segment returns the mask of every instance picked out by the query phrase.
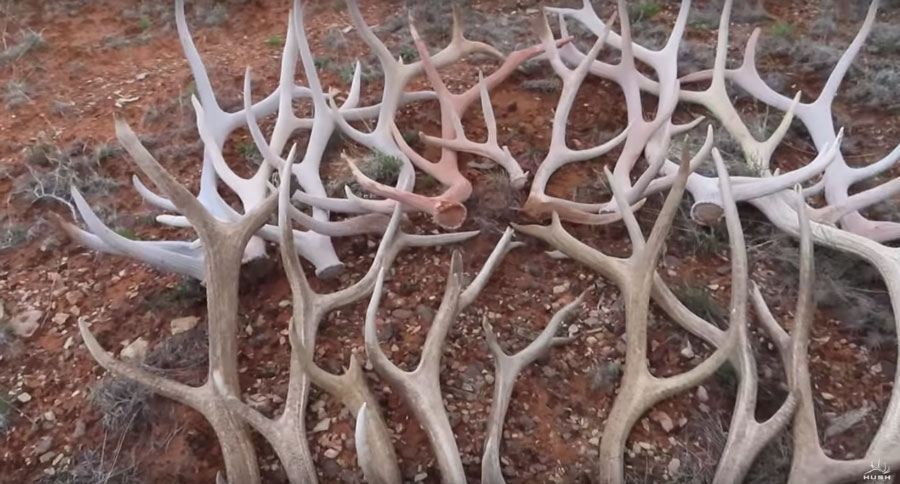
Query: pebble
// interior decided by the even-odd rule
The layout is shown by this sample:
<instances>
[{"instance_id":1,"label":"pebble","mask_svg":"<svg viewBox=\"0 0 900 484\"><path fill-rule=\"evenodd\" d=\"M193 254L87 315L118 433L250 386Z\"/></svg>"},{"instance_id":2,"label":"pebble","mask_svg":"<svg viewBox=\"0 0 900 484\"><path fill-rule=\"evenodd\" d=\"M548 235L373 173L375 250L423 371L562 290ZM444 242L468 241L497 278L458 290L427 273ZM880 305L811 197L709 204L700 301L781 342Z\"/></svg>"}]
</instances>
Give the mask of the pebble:
<instances>
[{"instance_id":1,"label":"pebble","mask_svg":"<svg viewBox=\"0 0 900 484\"><path fill-rule=\"evenodd\" d=\"M52 446L53 441L51 436L43 436L38 442L35 446L34 450L34 454L43 454L49 451Z\"/></svg>"},{"instance_id":2,"label":"pebble","mask_svg":"<svg viewBox=\"0 0 900 484\"><path fill-rule=\"evenodd\" d=\"M665 412L659 411L655 411L650 414L650 418L656 422L662 427L664 431L668 433L672 431L674 427L674 424L672 420Z\"/></svg>"},{"instance_id":3,"label":"pebble","mask_svg":"<svg viewBox=\"0 0 900 484\"><path fill-rule=\"evenodd\" d=\"M143 361L146 357L149 344L146 340L140 337L130 343L120 352L120 356L125 359L128 359L136 361Z\"/></svg>"},{"instance_id":4,"label":"pebble","mask_svg":"<svg viewBox=\"0 0 900 484\"><path fill-rule=\"evenodd\" d=\"M73 433L73 438L79 438L85 435L86 431L86 425L81 419L75 421L75 429Z\"/></svg>"},{"instance_id":5,"label":"pebble","mask_svg":"<svg viewBox=\"0 0 900 484\"><path fill-rule=\"evenodd\" d=\"M330 427L330 422L331 424L330 418L326 418L321 420L316 424L312 430L313 433L322 432L327 431Z\"/></svg>"},{"instance_id":6,"label":"pebble","mask_svg":"<svg viewBox=\"0 0 900 484\"><path fill-rule=\"evenodd\" d=\"M568 283L563 284L559 285L553 287L552 292L554 295L558 295L568 291L569 287Z\"/></svg>"},{"instance_id":7,"label":"pebble","mask_svg":"<svg viewBox=\"0 0 900 484\"><path fill-rule=\"evenodd\" d=\"M417 315L423 322L430 323L434 320L435 312L432 308L422 304L418 304L415 311Z\"/></svg>"},{"instance_id":8,"label":"pebble","mask_svg":"<svg viewBox=\"0 0 900 484\"><path fill-rule=\"evenodd\" d=\"M689 342L688 342L686 346L685 347L681 349L680 353L683 357L687 359L691 359L694 358L695 354L693 351L692 347Z\"/></svg>"},{"instance_id":9,"label":"pebble","mask_svg":"<svg viewBox=\"0 0 900 484\"><path fill-rule=\"evenodd\" d=\"M706 402L709 400L708 393L704 386L700 385L697 389L696 393L697 397L700 402Z\"/></svg>"},{"instance_id":10,"label":"pebble","mask_svg":"<svg viewBox=\"0 0 900 484\"><path fill-rule=\"evenodd\" d=\"M831 394L826 392L821 393L821 395L822 398L827 401L833 400L835 398L834 395Z\"/></svg>"},{"instance_id":11,"label":"pebble","mask_svg":"<svg viewBox=\"0 0 900 484\"><path fill-rule=\"evenodd\" d=\"M392 316L397 319L403 320L407 320L412 318L416 314L412 311L408 309L399 308L401 309L396 309L392 312Z\"/></svg>"},{"instance_id":12,"label":"pebble","mask_svg":"<svg viewBox=\"0 0 900 484\"><path fill-rule=\"evenodd\" d=\"M32 400L32 396L28 393L27 392L23 392L17 396L17 400L22 403L27 403L31 401Z\"/></svg>"},{"instance_id":13,"label":"pebble","mask_svg":"<svg viewBox=\"0 0 900 484\"><path fill-rule=\"evenodd\" d=\"M335 459L340 453L340 451L335 449L329 448L324 451L324 456L327 458L331 459Z\"/></svg>"},{"instance_id":14,"label":"pebble","mask_svg":"<svg viewBox=\"0 0 900 484\"><path fill-rule=\"evenodd\" d=\"M43 317L43 312L38 310L30 310L16 314L10 321L10 326L14 334L20 337L27 338L34 334L34 332L39 328L39 320Z\"/></svg>"},{"instance_id":15,"label":"pebble","mask_svg":"<svg viewBox=\"0 0 900 484\"><path fill-rule=\"evenodd\" d=\"M668 463L667 470L670 477L675 476L678 472L680 468L681 463L678 458L674 458Z\"/></svg>"},{"instance_id":16,"label":"pebble","mask_svg":"<svg viewBox=\"0 0 900 484\"><path fill-rule=\"evenodd\" d=\"M414 476L414 482L421 482L425 480L428 476L428 474L423 472L424 473L419 473Z\"/></svg>"},{"instance_id":17,"label":"pebble","mask_svg":"<svg viewBox=\"0 0 900 484\"><path fill-rule=\"evenodd\" d=\"M491 374L486 374L484 377L485 382L488 384L493 384L495 380L495 377Z\"/></svg>"},{"instance_id":18,"label":"pebble","mask_svg":"<svg viewBox=\"0 0 900 484\"><path fill-rule=\"evenodd\" d=\"M57 313L51 319L53 323L57 325L61 325L65 324L68 320L70 316L69 314L65 313Z\"/></svg>"},{"instance_id":19,"label":"pebble","mask_svg":"<svg viewBox=\"0 0 900 484\"><path fill-rule=\"evenodd\" d=\"M188 316L184 317L181 317L171 320L170 325L170 334L175 335L186 332L194 328L199 322L199 318L195 316Z\"/></svg>"}]
</instances>

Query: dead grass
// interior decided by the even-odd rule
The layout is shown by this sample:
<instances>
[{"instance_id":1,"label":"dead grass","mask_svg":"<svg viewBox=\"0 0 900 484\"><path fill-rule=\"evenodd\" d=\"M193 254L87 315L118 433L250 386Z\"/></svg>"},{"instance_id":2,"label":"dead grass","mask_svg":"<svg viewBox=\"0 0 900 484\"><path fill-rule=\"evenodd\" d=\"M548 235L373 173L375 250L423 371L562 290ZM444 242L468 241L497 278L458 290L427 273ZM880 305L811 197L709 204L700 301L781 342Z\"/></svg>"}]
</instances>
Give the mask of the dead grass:
<instances>
[{"instance_id":1,"label":"dead grass","mask_svg":"<svg viewBox=\"0 0 900 484\"><path fill-rule=\"evenodd\" d=\"M0 65L11 62L23 57L28 54L48 47L46 42L41 34L29 29L20 32L17 40L14 44L7 46L4 50L0 51Z\"/></svg>"},{"instance_id":2,"label":"dead grass","mask_svg":"<svg viewBox=\"0 0 900 484\"><path fill-rule=\"evenodd\" d=\"M110 145L100 145L92 148L86 143L75 140L62 150L46 138L38 141L26 149L23 163L30 175L13 187L11 198L23 197L31 203L44 199L55 199L71 206L72 201L70 191L71 186L77 187L84 195L106 195L118 187L118 183L102 173L102 162L120 154L121 149Z\"/></svg>"},{"instance_id":3,"label":"dead grass","mask_svg":"<svg viewBox=\"0 0 900 484\"><path fill-rule=\"evenodd\" d=\"M5 83L3 89L2 94L3 102L7 109L12 109L28 103L31 99L32 90L30 85L24 80L10 80Z\"/></svg>"},{"instance_id":4,"label":"dead grass","mask_svg":"<svg viewBox=\"0 0 900 484\"><path fill-rule=\"evenodd\" d=\"M51 475L45 475L36 480L36 484L141 484L145 481L140 478L134 454L130 456L128 465L122 463L121 455L109 456L95 450L89 450L80 453L74 457L74 463L66 468Z\"/></svg>"},{"instance_id":5,"label":"dead grass","mask_svg":"<svg viewBox=\"0 0 900 484\"><path fill-rule=\"evenodd\" d=\"M153 401L155 397L151 391L136 382L111 375L107 376L91 389L89 400L102 416L102 426L114 435L121 435L135 429L144 429L153 420L154 414ZM204 369L207 363L207 333L205 327L196 327L191 330L174 336L164 341L148 354L142 366L151 371L185 379L196 379L197 370Z\"/></svg>"}]
</instances>

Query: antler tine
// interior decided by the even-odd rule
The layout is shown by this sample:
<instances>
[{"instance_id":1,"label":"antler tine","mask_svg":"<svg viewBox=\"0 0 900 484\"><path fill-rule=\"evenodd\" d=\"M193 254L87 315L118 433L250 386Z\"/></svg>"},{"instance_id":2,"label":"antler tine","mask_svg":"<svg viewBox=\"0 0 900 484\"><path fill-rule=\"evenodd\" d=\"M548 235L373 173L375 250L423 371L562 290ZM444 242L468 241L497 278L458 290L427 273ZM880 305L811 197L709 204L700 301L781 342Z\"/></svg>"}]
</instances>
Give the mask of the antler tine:
<instances>
[{"instance_id":1,"label":"antler tine","mask_svg":"<svg viewBox=\"0 0 900 484\"><path fill-rule=\"evenodd\" d=\"M522 245L521 242L511 242L515 230L509 227L505 229L502 236L476 276L461 294L459 304L461 309L465 309L473 302L486 286L489 280L502 260L509 251Z\"/></svg>"},{"instance_id":2,"label":"antler tine","mask_svg":"<svg viewBox=\"0 0 900 484\"><path fill-rule=\"evenodd\" d=\"M76 187L72 186L71 194L76 207L91 232L85 231L59 218L60 227L74 240L91 249L131 257L154 267L186 275L202 281L204 277L204 263L202 254L196 249L191 249L192 244L188 242L148 241L138 241L127 238L108 228L93 211Z\"/></svg>"},{"instance_id":3,"label":"antler tine","mask_svg":"<svg viewBox=\"0 0 900 484\"><path fill-rule=\"evenodd\" d=\"M216 223L196 198L182 185L175 180L154 158L146 149L128 124L124 119L116 117L115 122L117 136L120 142L138 166L190 221L201 237L211 234L211 225Z\"/></svg>"},{"instance_id":4,"label":"antler tine","mask_svg":"<svg viewBox=\"0 0 900 484\"><path fill-rule=\"evenodd\" d=\"M717 484L724 484L742 481L761 450L779 433L787 426L797 406L797 397L792 391L773 416L761 423L755 419L759 376L749 337L747 323L747 303L748 271L747 252L742 229L726 166L718 151L713 148L713 155L724 202L723 207L731 247L732 275L730 325L737 334L736 351L732 359L740 376L739 387L725 448L719 462L713 482ZM790 365L790 359L784 359L785 369ZM780 328L772 319L770 324ZM771 314L766 312L764 316L771 318ZM780 335L787 338L782 329ZM754 284L754 291L759 291Z\"/></svg>"},{"instance_id":5,"label":"antler tine","mask_svg":"<svg viewBox=\"0 0 900 484\"><path fill-rule=\"evenodd\" d=\"M546 17L540 17L534 23L535 31L541 40L552 66L563 82L563 88L555 111L551 134L551 142L547 154L540 164L536 172L523 210L533 215L546 214L550 212L557 212L567 220L580 223L603 224L618 220L620 215L613 213L598 214L602 204L585 204L548 196L545 191L550 178L558 169L567 164L586 160L605 154L629 138L634 127L631 123L618 135L609 141L596 147L580 150L572 150L566 144L566 124L577 93L585 77L589 67L604 44L609 33L609 28L604 25L598 33L598 38L588 55L580 59L573 70L564 65L559 57ZM615 20L616 14L609 19L610 24Z\"/></svg>"},{"instance_id":6,"label":"antler tine","mask_svg":"<svg viewBox=\"0 0 900 484\"><path fill-rule=\"evenodd\" d=\"M683 163L676 178L647 243L642 246L638 242L632 255L627 259L613 258L593 249L574 238L562 228L559 218L556 214L550 227L518 226L514 228L543 239L573 258L582 262L613 280L624 293L626 302L626 366L621 388L608 418L600 447L601 483L623 483L623 455L625 442L633 425L644 412L661 400L693 386L709 376L727 360L737 340L735 332L730 330L725 338L708 329L713 325L698 318L680 304L656 274L655 267L662 245L684 191L691 168L691 163ZM657 378L650 373L646 357L648 311L651 294L669 315L685 326L719 344L712 356L690 371L669 378Z\"/></svg>"},{"instance_id":7,"label":"antler tine","mask_svg":"<svg viewBox=\"0 0 900 484\"><path fill-rule=\"evenodd\" d=\"M514 355L507 355L501 347L486 316L481 320L487 343L495 362L495 381L491 408L488 417L488 422L482 459L482 472L481 481L485 483L500 484L505 483L500 466L500 445L505 417L508 410L515 381L521 370L546 354L554 343L555 335L562 322L581 305L587 292L585 291L574 300L555 313L548 324L535 340L526 347Z\"/></svg>"},{"instance_id":8,"label":"antler tine","mask_svg":"<svg viewBox=\"0 0 900 484\"><path fill-rule=\"evenodd\" d=\"M357 425L364 425L365 429L357 429L357 433L364 432L364 451L358 453L359 465L370 482L380 482L399 484L402 480L397 459L388 429L379 411L377 402L369 389L356 356L351 354L348 368L342 375L336 375L325 371L314 362L312 350L302 341L294 319L289 332L292 348L302 370L313 383L340 401L351 414L357 418ZM368 411L366 415L356 414L367 407Z\"/></svg>"},{"instance_id":9,"label":"antler tine","mask_svg":"<svg viewBox=\"0 0 900 484\"><path fill-rule=\"evenodd\" d=\"M447 120L451 122L454 129L455 138L444 138L428 136L420 133L420 137L425 143L443 148L477 154L493 161L505 169L509 174L512 185L517 188L523 187L527 177L506 147L500 147L497 138L496 122L483 76L480 72L478 85L485 122L488 133L487 140L483 142L475 142L468 139L461 123L461 113L454 109L447 109ZM441 104L447 103L453 106L453 100L450 94L437 71L437 64L429 54L426 46L411 21L410 28L417 49L421 58L420 63L439 98L444 98Z\"/></svg>"},{"instance_id":10,"label":"antler tine","mask_svg":"<svg viewBox=\"0 0 900 484\"><path fill-rule=\"evenodd\" d=\"M78 327L85 344L91 355L99 365L111 373L137 382L151 389L153 392L194 408L200 405L202 398L203 387L192 387L162 376L157 375L137 366L118 359L106 351L98 341L90 329L88 324L84 318L79 318Z\"/></svg>"},{"instance_id":11,"label":"antler tine","mask_svg":"<svg viewBox=\"0 0 900 484\"><path fill-rule=\"evenodd\" d=\"M868 459L860 459L845 461L837 461L827 456L821 447L818 436L808 359L808 347L815 308L815 302L812 295L813 289L814 266L811 230L805 204L800 198L796 211L801 239L800 274L800 285L792 335L792 357L789 378L789 383L798 394L799 406L793 421L793 436L794 448L791 472L789 479L789 483L809 482L810 479L822 482L840 482L853 479L870 469Z\"/></svg>"},{"instance_id":12,"label":"antler tine","mask_svg":"<svg viewBox=\"0 0 900 484\"><path fill-rule=\"evenodd\" d=\"M619 206L623 207L620 213L633 246L633 250L637 251L643 249L645 242L643 234L632 209L625 200L625 195L623 192L624 187L620 186L607 166L604 166L604 173L613 195L613 197Z\"/></svg>"},{"instance_id":13,"label":"antler tine","mask_svg":"<svg viewBox=\"0 0 900 484\"><path fill-rule=\"evenodd\" d=\"M365 344L368 357L376 371L384 378L390 382L406 401L424 429L435 453L442 476L442 481L448 484L465 482L465 475L456 442L442 401L439 376L442 347L447 334L460 309L459 305L462 267L461 256L456 250L452 256L450 271L443 299L426 338L419 364L413 372L403 371L392 363L382 351L377 340L375 321L382 291L384 270L381 270L367 311L365 333Z\"/></svg>"},{"instance_id":14,"label":"antler tine","mask_svg":"<svg viewBox=\"0 0 900 484\"><path fill-rule=\"evenodd\" d=\"M425 341L419 365L416 370L435 374L439 373L439 366L442 353L442 348L447 335L460 310L460 302L462 279L462 257L460 252L455 250L452 254L448 278L441 304L435 316Z\"/></svg>"}]
</instances>

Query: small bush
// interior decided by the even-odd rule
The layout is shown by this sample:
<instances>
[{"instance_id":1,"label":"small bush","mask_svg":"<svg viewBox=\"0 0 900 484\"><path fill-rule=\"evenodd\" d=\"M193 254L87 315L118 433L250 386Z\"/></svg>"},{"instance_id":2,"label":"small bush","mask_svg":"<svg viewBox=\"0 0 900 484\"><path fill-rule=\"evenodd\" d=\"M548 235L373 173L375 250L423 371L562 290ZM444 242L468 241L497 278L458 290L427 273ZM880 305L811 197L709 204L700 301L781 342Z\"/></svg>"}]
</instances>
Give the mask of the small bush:
<instances>
[{"instance_id":1,"label":"small bush","mask_svg":"<svg viewBox=\"0 0 900 484\"><path fill-rule=\"evenodd\" d=\"M221 3L217 3L211 8L204 8L199 3L196 7L196 17L199 24L208 27L216 27L225 23L228 18L228 12L226 6Z\"/></svg>"},{"instance_id":2,"label":"small bush","mask_svg":"<svg viewBox=\"0 0 900 484\"><path fill-rule=\"evenodd\" d=\"M328 52L334 52L347 48L347 43L346 38L341 29L337 27L331 27L326 32L322 39L322 44Z\"/></svg>"},{"instance_id":3,"label":"small bush","mask_svg":"<svg viewBox=\"0 0 900 484\"><path fill-rule=\"evenodd\" d=\"M85 143L75 141L62 150L47 140L40 140L27 148L24 163L32 176L13 190L12 196L24 195L33 202L43 198L50 198L71 203L70 187L75 186L85 195L109 193L118 186L115 181L100 174L101 163L120 152L119 148L104 144L92 149Z\"/></svg>"},{"instance_id":4,"label":"small bush","mask_svg":"<svg viewBox=\"0 0 900 484\"><path fill-rule=\"evenodd\" d=\"M111 457L95 450L81 452L73 458L73 464L63 469L58 470L52 475L43 475L34 482L38 484L141 484L145 482L140 477L133 455L130 459L131 463L127 465L120 464L120 455Z\"/></svg>"},{"instance_id":5,"label":"small bush","mask_svg":"<svg viewBox=\"0 0 900 484\"><path fill-rule=\"evenodd\" d=\"M16 247L29 241L27 228L20 226L6 226L0 229L0 251ZM2 346L2 337L0 337L0 346Z\"/></svg>"},{"instance_id":6,"label":"small bush","mask_svg":"<svg viewBox=\"0 0 900 484\"><path fill-rule=\"evenodd\" d=\"M262 156L254 142L250 141L243 141L238 143L237 148L238 151L245 160L257 167L262 161Z\"/></svg>"},{"instance_id":7,"label":"small bush","mask_svg":"<svg viewBox=\"0 0 900 484\"><path fill-rule=\"evenodd\" d=\"M108 375L91 389L88 400L102 415L101 420L103 427L116 435L127 432L134 428L141 428L150 421L151 407L150 402L153 395L151 391L137 382Z\"/></svg>"},{"instance_id":8,"label":"small bush","mask_svg":"<svg viewBox=\"0 0 900 484\"><path fill-rule=\"evenodd\" d=\"M31 92L30 86L23 80L9 80L4 86L2 95L5 106L9 109L11 109L25 104L31 100L30 96Z\"/></svg>"},{"instance_id":9,"label":"small bush","mask_svg":"<svg viewBox=\"0 0 900 484\"><path fill-rule=\"evenodd\" d=\"M890 64L864 68L860 77L856 78L855 83L851 83L845 93L848 99L857 106L888 111L897 110L900 106L900 101L896 100L897 88L900 84L900 68Z\"/></svg>"},{"instance_id":10,"label":"small bush","mask_svg":"<svg viewBox=\"0 0 900 484\"><path fill-rule=\"evenodd\" d=\"M11 428L12 413L13 409L12 404L8 395L5 391L0 390L0 434L4 433Z\"/></svg>"},{"instance_id":11,"label":"small bush","mask_svg":"<svg viewBox=\"0 0 900 484\"><path fill-rule=\"evenodd\" d=\"M900 25L879 22L874 25L865 45L865 50L873 54L884 55L896 54L900 53Z\"/></svg>"},{"instance_id":12,"label":"small bush","mask_svg":"<svg viewBox=\"0 0 900 484\"><path fill-rule=\"evenodd\" d=\"M103 380L93 387L89 396L89 401L102 415L102 423L105 429L118 435L134 428L142 428L149 423L153 414L152 400L154 395L149 389L136 382L108 374ZM180 377L196 377L196 370L206 367L208 360L208 340L206 328L198 326L189 331L170 337L155 348L148 354L143 364L145 368L155 373L169 373Z\"/></svg>"},{"instance_id":13,"label":"small bush","mask_svg":"<svg viewBox=\"0 0 900 484\"><path fill-rule=\"evenodd\" d=\"M793 36L796 32L796 27L793 23L786 21L780 21L773 24L770 28L770 32L773 36L780 37L789 37Z\"/></svg>"},{"instance_id":14,"label":"small bush","mask_svg":"<svg viewBox=\"0 0 900 484\"><path fill-rule=\"evenodd\" d=\"M552 93L561 91L562 87L562 82L557 78L549 78L545 79L530 79L522 82L522 87L527 90L532 91L546 93Z\"/></svg>"},{"instance_id":15,"label":"small bush","mask_svg":"<svg viewBox=\"0 0 900 484\"><path fill-rule=\"evenodd\" d=\"M635 23L651 19L662 11L662 7L660 3L650 0L645 0L638 3L629 5L628 10L630 20Z\"/></svg>"},{"instance_id":16,"label":"small bush","mask_svg":"<svg viewBox=\"0 0 900 484\"><path fill-rule=\"evenodd\" d=\"M20 32L19 41L0 52L0 65L22 57L29 53L45 48L47 45L41 34L30 30Z\"/></svg>"},{"instance_id":17,"label":"small bush","mask_svg":"<svg viewBox=\"0 0 900 484\"><path fill-rule=\"evenodd\" d=\"M810 33L822 37L828 37L837 33L837 27L832 14L828 12L816 19L810 26Z\"/></svg>"},{"instance_id":18,"label":"small bush","mask_svg":"<svg viewBox=\"0 0 900 484\"><path fill-rule=\"evenodd\" d=\"M683 285L675 290L675 292L679 300L689 309L695 314L719 327L724 327L727 319L728 312L709 292L706 288L690 285Z\"/></svg>"},{"instance_id":19,"label":"small bush","mask_svg":"<svg viewBox=\"0 0 900 484\"><path fill-rule=\"evenodd\" d=\"M284 41L281 35L276 34L272 34L266 38L265 43L272 47L279 47L284 45Z\"/></svg>"}]
</instances>

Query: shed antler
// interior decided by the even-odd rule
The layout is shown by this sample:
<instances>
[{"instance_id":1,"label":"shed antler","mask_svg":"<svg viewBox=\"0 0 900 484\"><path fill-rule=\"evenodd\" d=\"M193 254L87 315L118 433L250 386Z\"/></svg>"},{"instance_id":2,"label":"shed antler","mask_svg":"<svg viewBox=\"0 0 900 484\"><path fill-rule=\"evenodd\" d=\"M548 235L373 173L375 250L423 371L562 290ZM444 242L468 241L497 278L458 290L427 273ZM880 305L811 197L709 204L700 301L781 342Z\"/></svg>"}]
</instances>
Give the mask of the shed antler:
<instances>
[{"instance_id":1,"label":"shed antler","mask_svg":"<svg viewBox=\"0 0 900 484\"><path fill-rule=\"evenodd\" d=\"M500 446L505 418L510 402L515 381L523 369L546 354L553 345L568 342L571 338L560 338L555 336L562 322L574 312L583 301L586 293L582 293L579 297L559 310L551 319L549 323L536 339L523 349L514 355L508 355L501 347L486 316L482 319L482 323L488 347L495 361L495 380L491 408L489 413L481 468L482 474L481 479L482 483L499 484L505 483L500 466Z\"/></svg>"},{"instance_id":2,"label":"shed antler","mask_svg":"<svg viewBox=\"0 0 900 484\"><path fill-rule=\"evenodd\" d=\"M238 392L237 349L237 315L239 275L244 248L251 237L275 209L277 199L273 193L254 210L232 222L223 222L210 213L186 188L178 183L145 149L127 123L117 117L116 130L119 140L140 168L190 221L202 243L204 269L207 291L207 310L209 325L209 377L201 387L191 387L148 372L116 359L104 351L84 321L79 324L82 336L93 357L109 371L137 381L162 395L176 400L195 409L207 419L215 432L220 443L229 481L233 483L256 483L260 481L255 451L244 424L228 410L212 383L214 373L219 375L221 387L233 392Z\"/></svg>"},{"instance_id":3,"label":"shed antler","mask_svg":"<svg viewBox=\"0 0 900 484\"><path fill-rule=\"evenodd\" d=\"M625 443L632 427L641 415L658 402L698 384L719 368L729 357L737 341L737 332L732 325L718 349L706 360L688 372L665 378L654 377L649 369L647 358L649 302L652 288L657 284L655 266L680 200L691 168L689 163L683 162L676 179L653 228L649 240L645 240L637 221L625 202L621 187L607 170L607 175L622 213L622 217L633 245L633 254L625 259L608 256L583 244L570 244L556 215L551 227L517 226L517 230L543 239L573 258L590 260L604 271L622 291L625 301L626 323L626 357L624 373L619 391L607 420L600 446L600 482L624 483L624 470L623 455Z\"/></svg>"}]
</instances>

